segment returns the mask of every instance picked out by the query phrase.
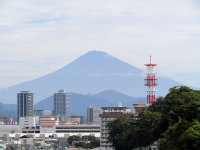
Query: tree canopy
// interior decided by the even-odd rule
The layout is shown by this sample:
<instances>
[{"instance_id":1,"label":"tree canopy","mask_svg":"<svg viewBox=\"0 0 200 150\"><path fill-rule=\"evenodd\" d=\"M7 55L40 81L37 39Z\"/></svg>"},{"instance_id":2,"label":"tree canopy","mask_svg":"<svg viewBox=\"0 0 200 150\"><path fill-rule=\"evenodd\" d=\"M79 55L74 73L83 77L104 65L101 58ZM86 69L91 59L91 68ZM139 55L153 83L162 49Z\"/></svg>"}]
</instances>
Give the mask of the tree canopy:
<instances>
[{"instance_id":1,"label":"tree canopy","mask_svg":"<svg viewBox=\"0 0 200 150\"><path fill-rule=\"evenodd\" d=\"M89 136L85 136L79 137L81 136L72 135L74 136L70 136L68 139L68 142L71 146L80 147L84 148L89 149L95 148L100 146L100 140L94 136L90 135Z\"/></svg>"}]
</instances>

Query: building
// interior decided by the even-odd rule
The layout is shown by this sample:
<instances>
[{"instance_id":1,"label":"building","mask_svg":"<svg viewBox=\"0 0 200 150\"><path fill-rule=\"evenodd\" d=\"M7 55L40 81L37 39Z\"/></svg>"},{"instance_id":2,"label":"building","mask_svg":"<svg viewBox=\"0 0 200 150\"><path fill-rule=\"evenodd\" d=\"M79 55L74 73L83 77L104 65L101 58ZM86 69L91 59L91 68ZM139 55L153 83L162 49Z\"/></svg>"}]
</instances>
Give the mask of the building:
<instances>
[{"instance_id":1,"label":"building","mask_svg":"<svg viewBox=\"0 0 200 150\"><path fill-rule=\"evenodd\" d=\"M99 116L100 112L100 108L96 108L89 106L87 109L87 123L90 124L100 124L100 117Z\"/></svg>"},{"instance_id":2,"label":"building","mask_svg":"<svg viewBox=\"0 0 200 150\"><path fill-rule=\"evenodd\" d=\"M30 91L21 91L21 93L18 93L17 96L17 111L18 121L19 123L19 118L22 117L33 117L34 115L34 94L29 92Z\"/></svg>"},{"instance_id":3,"label":"building","mask_svg":"<svg viewBox=\"0 0 200 150\"><path fill-rule=\"evenodd\" d=\"M46 126L46 125L50 126L54 126L59 125L59 121L54 118L56 117L50 116L43 116L45 117L40 117L40 126Z\"/></svg>"},{"instance_id":4,"label":"building","mask_svg":"<svg viewBox=\"0 0 200 150\"><path fill-rule=\"evenodd\" d=\"M38 117L43 116L52 116L52 110L34 110L34 116L40 116Z\"/></svg>"},{"instance_id":5,"label":"building","mask_svg":"<svg viewBox=\"0 0 200 150\"><path fill-rule=\"evenodd\" d=\"M19 125L23 127L24 128L29 128L37 126L35 124L35 117L20 117L19 120Z\"/></svg>"},{"instance_id":6,"label":"building","mask_svg":"<svg viewBox=\"0 0 200 150\"><path fill-rule=\"evenodd\" d=\"M40 133L40 129L39 126L35 126L37 127L26 128L28 127L24 128L22 128L22 134L27 133L28 134L29 132L29 135L34 135L35 134Z\"/></svg>"},{"instance_id":7,"label":"building","mask_svg":"<svg viewBox=\"0 0 200 150\"><path fill-rule=\"evenodd\" d=\"M98 125L82 125L78 124L80 125L60 125L56 126L56 133L68 133L68 134L72 133L87 135L93 135L91 134L95 135L100 133L100 126Z\"/></svg>"},{"instance_id":8,"label":"building","mask_svg":"<svg viewBox=\"0 0 200 150\"><path fill-rule=\"evenodd\" d=\"M0 124L6 124L12 121L11 120L9 117L4 116L0 116Z\"/></svg>"},{"instance_id":9,"label":"building","mask_svg":"<svg viewBox=\"0 0 200 150\"><path fill-rule=\"evenodd\" d=\"M69 94L67 93L63 90L59 90L57 94L56 92L54 95L54 114L56 118L57 116L60 120L61 121L69 121L70 117L70 101Z\"/></svg>"},{"instance_id":10,"label":"building","mask_svg":"<svg viewBox=\"0 0 200 150\"><path fill-rule=\"evenodd\" d=\"M49 117L51 116L47 117L40 117L40 133L47 134L54 134L56 136L60 135L59 136L63 135L64 136L66 134L70 136L71 135L94 135L98 137L100 136L100 125L89 125L71 124L65 124L61 122L60 122L53 117ZM76 117L75 119L77 119Z\"/></svg>"},{"instance_id":11,"label":"building","mask_svg":"<svg viewBox=\"0 0 200 150\"><path fill-rule=\"evenodd\" d=\"M78 117L72 117L74 118L70 117L70 123L73 124L80 124L80 118Z\"/></svg>"},{"instance_id":12,"label":"building","mask_svg":"<svg viewBox=\"0 0 200 150\"><path fill-rule=\"evenodd\" d=\"M59 125L59 121L57 120L52 116L43 116L45 117L40 117L40 133L55 133L55 126Z\"/></svg>"},{"instance_id":13,"label":"building","mask_svg":"<svg viewBox=\"0 0 200 150\"><path fill-rule=\"evenodd\" d=\"M41 118L39 117L46 116L52 116L52 110L34 110L35 122L36 124L40 124L39 119Z\"/></svg>"},{"instance_id":14,"label":"building","mask_svg":"<svg viewBox=\"0 0 200 150\"><path fill-rule=\"evenodd\" d=\"M139 113L146 111L145 110L146 106L146 104L133 104L133 110L134 118L136 118L137 120Z\"/></svg>"},{"instance_id":15,"label":"building","mask_svg":"<svg viewBox=\"0 0 200 150\"><path fill-rule=\"evenodd\" d=\"M86 118L85 116L71 116L70 119L71 122L73 121L71 119L78 118L79 118L80 121L79 124L86 124L87 123Z\"/></svg>"},{"instance_id":16,"label":"building","mask_svg":"<svg viewBox=\"0 0 200 150\"><path fill-rule=\"evenodd\" d=\"M21 133L22 131L22 127L18 125L0 125L0 136L1 138L4 134L17 133Z\"/></svg>"},{"instance_id":17,"label":"building","mask_svg":"<svg viewBox=\"0 0 200 150\"><path fill-rule=\"evenodd\" d=\"M108 140L108 135L109 137L107 125L109 121L111 121L117 118L118 117L126 114L127 115L132 116L131 109L131 107L102 107L102 114L99 115L101 119L101 127L100 134L101 132L100 138L100 142L101 150L108 149L115 149L112 147L112 143L109 143Z\"/></svg>"},{"instance_id":18,"label":"building","mask_svg":"<svg viewBox=\"0 0 200 150\"><path fill-rule=\"evenodd\" d=\"M37 117L43 116L43 110L34 110L34 116L39 116Z\"/></svg>"}]
</instances>

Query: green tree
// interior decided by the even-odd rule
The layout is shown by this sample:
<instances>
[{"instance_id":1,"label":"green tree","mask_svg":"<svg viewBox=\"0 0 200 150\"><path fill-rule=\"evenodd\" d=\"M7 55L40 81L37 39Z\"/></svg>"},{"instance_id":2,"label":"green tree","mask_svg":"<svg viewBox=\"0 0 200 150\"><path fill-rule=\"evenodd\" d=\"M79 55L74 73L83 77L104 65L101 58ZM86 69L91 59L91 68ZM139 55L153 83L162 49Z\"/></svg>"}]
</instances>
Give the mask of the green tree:
<instances>
[{"instance_id":1,"label":"green tree","mask_svg":"<svg viewBox=\"0 0 200 150\"><path fill-rule=\"evenodd\" d=\"M167 131L164 134L165 139L161 142L159 149L161 150L165 150L169 149L174 150L199 150L200 142L200 125L199 121L195 120L192 123L185 120L179 119L179 121L173 125L169 127Z\"/></svg>"},{"instance_id":2,"label":"green tree","mask_svg":"<svg viewBox=\"0 0 200 150\"><path fill-rule=\"evenodd\" d=\"M139 119L137 121L138 124L136 125L138 126L137 137L138 144L135 146L133 147L142 147L150 145L154 141L161 137L160 133L161 131L160 126L162 122L162 114L159 112L144 111L146 112L142 113L139 115Z\"/></svg>"},{"instance_id":3,"label":"green tree","mask_svg":"<svg viewBox=\"0 0 200 150\"><path fill-rule=\"evenodd\" d=\"M72 144L78 141L80 141L80 136L72 135L74 136L70 136L68 139L68 143L71 145L74 145Z\"/></svg>"},{"instance_id":4,"label":"green tree","mask_svg":"<svg viewBox=\"0 0 200 150\"><path fill-rule=\"evenodd\" d=\"M94 136L88 135L90 136L83 136L80 138L79 139L77 143L76 141L75 147L80 147L90 149L98 147L100 147L100 140Z\"/></svg>"},{"instance_id":5,"label":"green tree","mask_svg":"<svg viewBox=\"0 0 200 150\"><path fill-rule=\"evenodd\" d=\"M137 121L134 119L133 119L126 115L122 116L121 116L114 120L109 122L107 126L108 126L109 130L109 134L108 141L113 143L113 147L114 146L116 150L120 150L124 149L128 150L133 146L131 146L132 144L130 140L129 136L131 136L131 130L130 128L135 125L133 124Z\"/></svg>"},{"instance_id":6,"label":"green tree","mask_svg":"<svg viewBox=\"0 0 200 150\"><path fill-rule=\"evenodd\" d=\"M109 142L113 143L114 148L117 150L125 149L128 150L136 147L147 146L152 143L152 141L156 140L160 133L158 128L159 126L158 125L161 121L161 114L158 112L154 112L146 111L139 116L140 120L136 120L125 115L118 118L108 123L109 131Z\"/></svg>"},{"instance_id":7,"label":"green tree","mask_svg":"<svg viewBox=\"0 0 200 150\"><path fill-rule=\"evenodd\" d=\"M181 135L187 130L190 125L189 121L183 120L179 118L179 121L173 125L168 128L163 134L164 136L164 140L162 140L160 146L159 145L159 150L169 150L167 149L174 150L183 150L181 138Z\"/></svg>"},{"instance_id":8,"label":"green tree","mask_svg":"<svg viewBox=\"0 0 200 150\"><path fill-rule=\"evenodd\" d=\"M75 142L75 147L76 147L79 148L77 147L87 148L89 147L86 147L86 143L84 142L77 142L76 144Z\"/></svg>"},{"instance_id":9,"label":"green tree","mask_svg":"<svg viewBox=\"0 0 200 150\"><path fill-rule=\"evenodd\" d=\"M182 147L185 149L195 149L195 150L199 149L200 145L200 122L196 120L194 120L191 126L183 133L181 137Z\"/></svg>"}]
</instances>

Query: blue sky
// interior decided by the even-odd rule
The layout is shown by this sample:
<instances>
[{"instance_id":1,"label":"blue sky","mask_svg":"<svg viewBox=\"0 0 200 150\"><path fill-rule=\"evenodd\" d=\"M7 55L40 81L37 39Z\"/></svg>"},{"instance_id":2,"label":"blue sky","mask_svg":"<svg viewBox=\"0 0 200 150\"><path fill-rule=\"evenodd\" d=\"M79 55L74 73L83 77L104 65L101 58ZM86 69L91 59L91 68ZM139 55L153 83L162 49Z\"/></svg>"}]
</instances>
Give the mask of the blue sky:
<instances>
[{"instance_id":1,"label":"blue sky","mask_svg":"<svg viewBox=\"0 0 200 150\"><path fill-rule=\"evenodd\" d=\"M21 0L0 0L0 88L4 88L26 81L31 80L54 71L66 65L81 55L91 50L99 50L107 52L113 56L118 58L140 68L145 69L144 64L149 62L149 55L153 56L153 62L158 63L157 72L159 76L164 76L189 85L200 87L200 0L118 0Z\"/></svg>"}]
</instances>

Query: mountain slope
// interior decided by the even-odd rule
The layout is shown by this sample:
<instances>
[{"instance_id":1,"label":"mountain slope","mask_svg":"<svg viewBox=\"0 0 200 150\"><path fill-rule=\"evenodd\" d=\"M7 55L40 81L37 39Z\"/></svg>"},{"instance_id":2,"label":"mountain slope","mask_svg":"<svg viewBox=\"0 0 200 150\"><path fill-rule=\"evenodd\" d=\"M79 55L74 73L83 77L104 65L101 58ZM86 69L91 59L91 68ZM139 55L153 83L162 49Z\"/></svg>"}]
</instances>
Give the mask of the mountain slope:
<instances>
[{"instance_id":1,"label":"mountain slope","mask_svg":"<svg viewBox=\"0 0 200 150\"><path fill-rule=\"evenodd\" d=\"M121 93L114 90L107 90L103 91L99 93L92 95L96 98L99 98L107 100L111 103L115 104L119 102L123 102L121 103L125 106L132 106L132 104L145 104L146 102L146 98L138 97L137 98L129 96L126 95Z\"/></svg>"},{"instance_id":2,"label":"mountain slope","mask_svg":"<svg viewBox=\"0 0 200 150\"><path fill-rule=\"evenodd\" d=\"M8 116L13 118L13 121L16 121L17 119L17 105L15 104L4 104L0 103L0 116Z\"/></svg>"},{"instance_id":3,"label":"mountain slope","mask_svg":"<svg viewBox=\"0 0 200 150\"><path fill-rule=\"evenodd\" d=\"M147 99L143 98L134 98L118 92L113 90L107 90L109 91L104 91L94 95L86 95L75 93L70 93L70 111L72 115L86 115L88 105L89 106L97 107L117 106L118 104L118 102L120 102L124 105L122 106L127 106L132 107L132 104L137 103L145 103ZM36 104L35 105L35 109L43 109L53 110L53 96L51 96L47 98L43 100L42 100Z\"/></svg>"},{"instance_id":4,"label":"mountain slope","mask_svg":"<svg viewBox=\"0 0 200 150\"><path fill-rule=\"evenodd\" d=\"M16 103L16 97L17 93L23 90L29 90L35 94L35 103L36 103L61 89L65 89L68 91L72 92L85 94L89 93L91 94L100 92L100 91L112 89L126 94L135 97L144 97L146 93L145 92L143 71L137 68L117 59L104 52L98 51L91 51L80 57L68 65L52 73L31 81L22 83L18 85L8 88L0 90L0 102L7 103ZM178 83L169 79L165 78L160 78L159 80L158 95L165 95L170 87L178 84Z\"/></svg>"},{"instance_id":5,"label":"mountain slope","mask_svg":"<svg viewBox=\"0 0 200 150\"><path fill-rule=\"evenodd\" d=\"M113 104L111 103L110 103L106 100L102 99L98 99L89 95L86 95L74 93L70 93L70 113L73 115L86 115L87 107L90 105L96 107L100 107L102 103L104 104L108 104L110 106ZM42 100L36 104L35 105L35 109L46 109L53 110L53 96L51 96L46 99Z\"/></svg>"}]
</instances>

